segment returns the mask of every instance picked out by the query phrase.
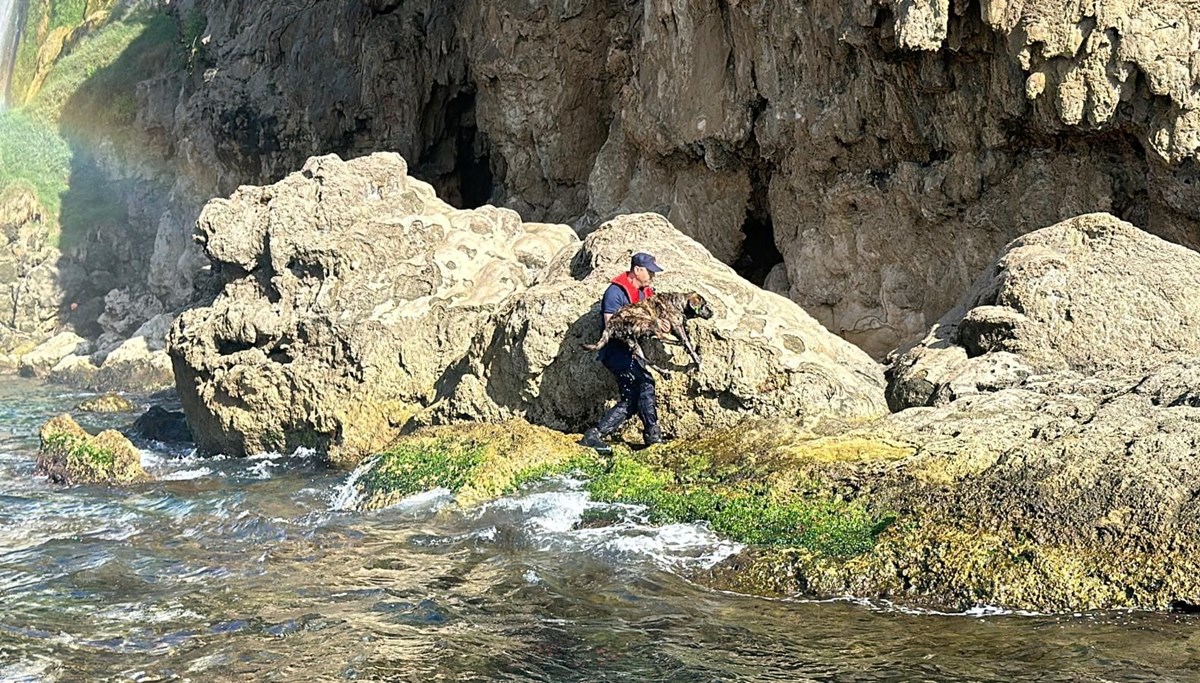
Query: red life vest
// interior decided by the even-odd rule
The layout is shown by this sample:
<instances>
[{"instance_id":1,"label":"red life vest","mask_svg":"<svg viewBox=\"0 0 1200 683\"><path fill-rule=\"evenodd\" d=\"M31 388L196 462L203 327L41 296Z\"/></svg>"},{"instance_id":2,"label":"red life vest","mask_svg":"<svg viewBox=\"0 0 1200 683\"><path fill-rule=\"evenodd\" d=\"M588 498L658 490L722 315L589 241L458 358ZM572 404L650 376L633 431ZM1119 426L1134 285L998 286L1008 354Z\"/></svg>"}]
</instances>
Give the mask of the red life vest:
<instances>
[{"instance_id":1,"label":"red life vest","mask_svg":"<svg viewBox=\"0 0 1200 683\"><path fill-rule=\"evenodd\" d=\"M628 272L624 272L610 281L621 287L627 295L631 304L635 304L654 295L654 290L648 286L639 290L636 284L632 281Z\"/></svg>"}]
</instances>

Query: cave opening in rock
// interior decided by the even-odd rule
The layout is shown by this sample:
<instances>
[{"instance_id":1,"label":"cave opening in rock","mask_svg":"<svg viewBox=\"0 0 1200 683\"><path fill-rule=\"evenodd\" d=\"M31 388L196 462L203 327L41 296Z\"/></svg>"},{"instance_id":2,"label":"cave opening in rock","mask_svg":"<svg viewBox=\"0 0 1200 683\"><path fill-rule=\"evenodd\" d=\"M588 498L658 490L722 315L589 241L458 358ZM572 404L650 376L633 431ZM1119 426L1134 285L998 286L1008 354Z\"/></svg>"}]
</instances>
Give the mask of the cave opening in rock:
<instances>
[{"instance_id":1,"label":"cave opening in rock","mask_svg":"<svg viewBox=\"0 0 1200 683\"><path fill-rule=\"evenodd\" d=\"M773 224L767 197L768 178L764 174L756 173L752 181L752 194L742 228L744 236L740 253L732 265L739 275L758 286L762 286L771 270L777 265L783 262L783 257L775 244Z\"/></svg>"},{"instance_id":2,"label":"cave opening in rock","mask_svg":"<svg viewBox=\"0 0 1200 683\"><path fill-rule=\"evenodd\" d=\"M491 202L494 187L494 181L486 142L478 130L475 120L475 92L463 92L453 99L450 104L451 121L457 119L455 173L461 201L460 208L474 209Z\"/></svg>"}]
</instances>

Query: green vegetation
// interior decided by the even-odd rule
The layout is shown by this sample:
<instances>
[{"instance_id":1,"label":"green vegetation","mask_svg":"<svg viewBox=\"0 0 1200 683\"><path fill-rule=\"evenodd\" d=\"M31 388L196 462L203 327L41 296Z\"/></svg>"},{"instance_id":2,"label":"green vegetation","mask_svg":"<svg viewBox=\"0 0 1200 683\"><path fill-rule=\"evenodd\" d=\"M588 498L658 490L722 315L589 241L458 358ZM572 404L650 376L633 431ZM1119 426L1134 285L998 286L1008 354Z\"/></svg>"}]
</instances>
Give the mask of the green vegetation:
<instances>
[{"instance_id":1,"label":"green vegetation","mask_svg":"<svg viewBox=\"0 0 1200 683\"><path fill-rule=\"evenodd\" d=\"M446 488L456 492L465 485L474 471L483 462L484 446L473 441L445 438L428 441L399 443L378 456L378 460L360 482L367 497L382 493L402 497L437 488Z\"/></svg>"},{"instance_id":2,"label":"green vegetation","mask_svg":"<svg viewBox=\"0 0 1200 683\"><path fill-rule=\"evenodd\" d=\"M31 189L46 212L50 221L57 220L61 207L61 196L67 191L72 152L66 141L44 124L19 111L10 111L0 114L0 194L11 188L26 187Z\"/></svg>"},{"instance_id":3,"label":"green vegetation","mask_svg":"<svg viewBox=\"0 0 1200 683\"><path fill-rule=\"evenodd\" d=\"M161 72L177 53L173 43L176 32L174 21L165 14L149 14L113 22L96 31L58 61L27 106L39 118L48 122L68 121L75 132L119 133L134 122L136 115L135 89L137 83Z\"/></svg>"},{"instance_id":4,"label":"green vegetation","mask_svg":"<svg viewBox=\"0 0 1200 683\"><path fill-rule=\"evenodd\" d=\"M115 464L116 458L113 452L98 446L85 437L66 433L58 433L46 436L44 449L55 452L66 454L68 467L72 470L93 471L102 471L110 468Z\"/></svg>"},{"instance_id":5,"label":"green vegetation","mask_svg":"<svg viewBox=\"0 0 1200 683\"><path fill-rule=\"evenodd\" d=\"M818 439L810 435L792 440L777 429L744 429L707 439L652 448L634 455L621 448L611 460L601 460L592 450L580 448L568 436L517 422L504 425L464 425L426 429L402 440L381 455L359 484L368 510L385 506L409 495L440 487L454 491L461 505L470 505L518 490L527 484L553 476L577 472L590 478L585 489L597 501L645 505L651 520L658 523L707 522L718 534L763 548L802 548L829 558L851 558L872 550L879 534L896 520L895 516L871 511L863 500L845 500L820 481L819 470L808 470L808 464L821 468L836 458L851 461L868 457L890 459L899 447L880 442Z\"/></svg>"},{"instance_id":6,"label":"green vegetation","mask_svg":"<svg viewBox=\"0 0 1200 683\"><path fill-rule=\"evenodd\" d=\"M869 551L873 547L876 535L894 521L894 517L874 518L860 502L846 502L820 495L779 499L764 484L748 481L739 483L712 481L706 484L683 484L674 472L619 454L613 461L611 469L592 480L587 488L595 500L646 505L653 521L667 523L707 521L716 532L742 542L767 547L802 547L833 557L849 557Z\"/></svg>"},{"instance_id":7,"label":"green vegetation","mask_svg":"<svg viewBox=\"0 0 1200 683\"><path fill-rule=\"evenodd\" d=\"M207 26L207 17L197 9L193 8L187 12L180 25L180 46L184 53L189 73L193 70L202 49L201 39Z\"/></svg>"},{"instance_id":8,"label":"green vegetation","mask_svg":"<svg viewBox=\"0 0 1200 683\"><path fill-rule=\"evenodd\" d=\"M114 146L118 157L135 157L142 152L134 131L137 113L136 84L182 62L175 20L161 12L141 12L93 28L67 50L62 43L67 36L54 30L80 27L87 15L112 3L105 0L30 0L27 24L14 75L14 97L25 105L0 115L0 194L20 189L32 190L42 208L50 243L62 250L80 242L96 225L122 226L129 222L125 204L91 151L100 139ZM50 64L38 64L38 50L44 47L41 59L56 57Z\"/></svg>"},{"instance_id":9,"label":"green vegetation","mask_svg":"<svg viewBox=\"0 0 1200 683\"><path fill-rule=\"evenodd\" d=\"M86 0L55 0L49 3L49 10L50 20L49 27L51 31L60 27L73 28L81 24L86 18L88 4Z\"/></svg>"}]
</instances>

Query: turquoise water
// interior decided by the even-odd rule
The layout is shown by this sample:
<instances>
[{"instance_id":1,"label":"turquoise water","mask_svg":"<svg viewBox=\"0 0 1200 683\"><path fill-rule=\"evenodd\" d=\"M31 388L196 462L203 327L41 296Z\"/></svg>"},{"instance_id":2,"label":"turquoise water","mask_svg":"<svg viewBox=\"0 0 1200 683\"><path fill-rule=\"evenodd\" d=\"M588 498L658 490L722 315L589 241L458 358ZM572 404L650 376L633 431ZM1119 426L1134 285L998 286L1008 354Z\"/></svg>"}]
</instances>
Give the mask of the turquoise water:
<instances>
[{"instance_id":1,"label":"turquoise water","mask_svg":"<svg viewBox=\"0 0 1200 683\"><path fill-rule=\"evenodd\" d=\"M559 480L468 513L457 512L436 492L384 511L362 514L339 510L347 474L327 471L307 455L201 460L185 450L146 449L143 461L159 481L126 489L54 488L32 474L38 425L57 412L68 411L84 396L11 377L0 377L0 681L825 681L834 682L913 681L1200 681L1200 620L1187 616L1135 613L1047 615L912 613L864 601L779 601L715 592L689 581L690 574L731 552L731 546L697 526L650 528L638 522L637 510L626 510L627 522L605 529L579 529L575 524L589 503L575 481ZM120 425L132 417L92 418L89 427Z\"/></svg>"}]
</instances>

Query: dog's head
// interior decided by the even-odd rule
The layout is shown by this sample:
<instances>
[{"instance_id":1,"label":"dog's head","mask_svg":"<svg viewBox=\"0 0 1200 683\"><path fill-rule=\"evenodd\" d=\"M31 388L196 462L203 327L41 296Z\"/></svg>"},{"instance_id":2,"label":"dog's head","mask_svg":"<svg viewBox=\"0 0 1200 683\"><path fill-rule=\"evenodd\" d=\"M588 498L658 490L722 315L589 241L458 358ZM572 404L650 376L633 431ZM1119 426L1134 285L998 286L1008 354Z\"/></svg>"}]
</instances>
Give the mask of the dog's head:
<instances>
[{"instance_id":1,"label":"dog's head","mask_svg":"<svg viewBox=\"0 0 1200 683\"><path fill-rule=\"evenodd\" d=\"M690 318L698 317L704 319L712 319L713 313L706 300L703 296L696 292L692 292L687 295L686 304L684 308L684 313L685 317Z\"/></svg>"}]
</instances>

